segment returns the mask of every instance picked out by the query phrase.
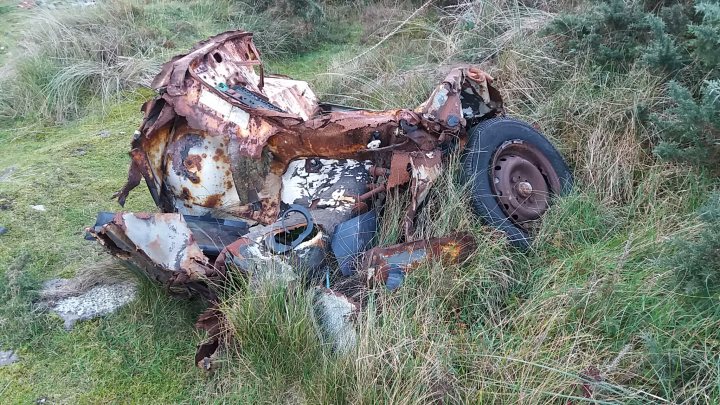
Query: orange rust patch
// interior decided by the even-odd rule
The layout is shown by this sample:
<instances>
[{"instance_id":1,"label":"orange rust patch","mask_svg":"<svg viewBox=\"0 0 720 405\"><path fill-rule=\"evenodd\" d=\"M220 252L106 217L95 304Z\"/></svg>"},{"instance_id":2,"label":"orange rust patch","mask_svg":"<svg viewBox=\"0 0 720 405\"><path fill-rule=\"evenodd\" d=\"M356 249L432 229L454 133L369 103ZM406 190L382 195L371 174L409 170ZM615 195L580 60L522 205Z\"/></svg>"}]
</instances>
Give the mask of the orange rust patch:
<instances>
[{"instance_id":1,"label":"orange rust patch","mask_svg":"<svg viewBox=\"0 0 720 405\"><path fill-rule=\"evenodd\" d=\"M217 162L221 161L229 164L230 160L229 156L226 155L224 150L222 148L218 148L215 150L215 154L214 154L212 159Z\"/></svg>"},{"instance_id":2,"label":"orange rust patch","mask_svg":"<svg viewBox=\"0 0 720 405\"><path fill-rule=\"evenodd\" d=\"M183 200L189 200L193 197L192 196L189 189L186 187L182 187L182 189L180 197Z\"/></svg>"},{"instance_id":3,"label":"orange rust patch","mask_svg":"<svg viewBox=\"0 0 720 405\"><path fill-rule=\"evenodd\" d=\"M196 173L202 170L202 157L199 155L192 154L194 155L188 155L183 162L183 164L186 170L191 173Z\"/></svg>"},{"instance_id":4,"label":"orange rust patch","mask_svg":"<svg viewBox=\"0 0 720 405\"><path fill-rule=\"evenodd\" d=\"M213 194L209 196L208 196L205 202L204 206L209 207L214 207L218 206L220 202L223 195L221 194Z\"/></svg>"}]
</instances>

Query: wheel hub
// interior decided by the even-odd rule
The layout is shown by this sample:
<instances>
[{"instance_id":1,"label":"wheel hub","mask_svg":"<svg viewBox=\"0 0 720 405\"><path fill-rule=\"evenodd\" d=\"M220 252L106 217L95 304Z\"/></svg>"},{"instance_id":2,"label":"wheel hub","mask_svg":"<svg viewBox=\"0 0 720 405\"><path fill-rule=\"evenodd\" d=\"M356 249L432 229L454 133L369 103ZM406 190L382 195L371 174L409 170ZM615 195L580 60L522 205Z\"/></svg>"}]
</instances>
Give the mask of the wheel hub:
<instances>
[{"instance_id":1,"label":"wheel hub","mask_svg":"<svg viewBox=\"0 0 720 405\"><path fill-rule=\"evenodd\" d=\"M531 197L533 191L532 184L526 181L522 181L517 183L515 187L517 191L517 192L521 197L526 198Z\"/></svg>"},{"instance_id":2,"label":"wheel hub","mask_svg":"<svg viewBox=\"0 0 720 405\"><path fill-rule=\"evenodd\" d=\"M538 219L548 210L550 195L559 192L560 186L559 179L548 159L535 147L518 140L503 144L495 153L491 172L493 188L501 207L508 218L518 225L527 229L530 222Z\"/></svg>"}]
</instances>

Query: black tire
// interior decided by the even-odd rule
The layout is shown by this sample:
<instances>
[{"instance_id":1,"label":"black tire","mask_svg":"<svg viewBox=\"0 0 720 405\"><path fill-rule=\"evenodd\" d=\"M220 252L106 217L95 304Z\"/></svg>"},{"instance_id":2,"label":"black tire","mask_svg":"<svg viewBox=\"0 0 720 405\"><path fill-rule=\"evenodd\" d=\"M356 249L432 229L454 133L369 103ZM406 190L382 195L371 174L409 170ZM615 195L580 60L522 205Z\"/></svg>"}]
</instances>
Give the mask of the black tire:
<instances>
[{"instance_id":1,"label":"black tire","mask_svg":"<svg viewBox=\"0 0 720 405\"><path fill-rule=\"evenodd\" d=\"M494 156L501 146L513 141L520 141L533 147L546 158L557 175L560 190L553 190L554 194L565 195L571 191L573 181L571 172L561 155L543 135L527 123L509 118L494 118L482 122L469 130L469 138L463 158L463 177L465 182L471 182L471 198L472 206L476 214L488 224L504 232L512 245L524 250L530 247L531 237L527 231L513 221L504 211L494 191L491 167L494 163Z\"/></svg>"}]
</instances>

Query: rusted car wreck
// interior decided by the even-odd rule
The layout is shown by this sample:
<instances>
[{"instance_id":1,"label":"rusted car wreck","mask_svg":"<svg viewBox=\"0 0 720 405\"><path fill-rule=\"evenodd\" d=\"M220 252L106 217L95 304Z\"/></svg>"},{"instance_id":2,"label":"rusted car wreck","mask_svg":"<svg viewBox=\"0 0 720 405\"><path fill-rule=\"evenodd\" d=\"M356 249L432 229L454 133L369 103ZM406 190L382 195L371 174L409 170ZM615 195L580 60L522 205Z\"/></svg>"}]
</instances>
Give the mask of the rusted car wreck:
<instances>
[{"instance_id":1,"label":"rusted car wreck","mask_svg":"<svg viewBox=\"0 0 720 405\"><path fill-rule=\"evenodd\" d=\"M422 105L414 109L371 111L320 102L306 82L266 73L250 32L232 31L212 37L166 63L152 84L158 96L143 105L144 119L132 142L128 182L116 195L121 205L143 178L161 213L102 213L89 233L114 255L143 270L148 276L175 292L200 294L212 302L218 299L210 285L221 285L230 273L241 274L256 282L265 277L302 280L326 296L341 297L348 317L360 304L328 288L343 277L360 278L365 285L384 285L391 290L400 286L408 272L428 257L461 263L475 248L474 236L464 232L428 240L414 240L414 220L450 153L465 151L463 171L472 191L472 205L482 219L506 233L510 242L523 249L529 242L528 226L547 210L551 197L568 191L572 177L561 156L543 136L526 123L504 117L503 102L489 75L475 67L453 68ZM374 246L383 193L396 189L412 194L403 219L404 243L392 246ZM211 306L197 324L209 331L210 339L199 348L196 360L206 366L219 344L221 314Z\"/></svg>"}]
</instances>

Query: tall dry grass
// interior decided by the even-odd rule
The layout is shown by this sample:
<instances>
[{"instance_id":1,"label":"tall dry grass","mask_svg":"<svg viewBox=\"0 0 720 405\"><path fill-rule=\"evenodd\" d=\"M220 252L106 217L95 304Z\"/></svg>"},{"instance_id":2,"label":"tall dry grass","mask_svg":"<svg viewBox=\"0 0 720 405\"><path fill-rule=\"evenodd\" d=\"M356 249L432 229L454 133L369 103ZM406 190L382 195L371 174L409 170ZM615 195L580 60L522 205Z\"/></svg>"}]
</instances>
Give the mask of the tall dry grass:
<instances>
[{"instance_id":1,"label":"tall dry grass","mask_svg":"<svg viewBox=\"0 0 720 405\"><path fill-rule=\"evenodd\" d=\"M305 26L299 31L297 22L284 15L275 15L273 9L258 11L252 4L227 0L218 1L202 0L183 1L171 0L110 0L91 7L58 9L38 9L27 21L17 46L16 57L7 61L0 75L0 117L11 119L42 120L51 122L63 122L105 107L109 103L125 97L123 93L147 86L158 70L161 64L174 55L184 52L198 41L224 31L238 29L254 32L256 43L267 59L290 55L305 49L302 41L320 27Z\"/></svg>"},{"instance_id":2,"label":"tall dry grass","mask_svg":"<svg viewBox=\"0 0 720 405\"><path fill-rule=\"evenodd\" d=\"M357 321L359 344L349 356L338 358L326 350L310 381L290 378L291 394L276 397L283 400L371 403L385 401L401 403L714 403L720 396L720 379L717 335L720 319L715 312L694 308L674 289L673 272L659 259L670 252L666 240L696 232L698 224L691 214L714 183L675 167L656 163L650 154L653 132L644 126L645 114L665 101L660 80L638 66L626 74L600 74L590 64L575 64L554 52L553 39L542 30L562 8L526 2L481 0L467 1L442 9L395 11L392 23L373 28L368 47L331 65L330 72L314 80L323 95L342 102L372 108L409 107L422 101L447 66L460 63L478 63L495 76L509 113L538 125L552 139L574 168L577 182L573 195L557 201L545 218L529 255L508 250L502 236L479 224L467 207L468 188L457 181L458 162L450 163L419 216L417 237L440 236L456 230L469 230L478 236L479 248L465 264L453 266L429 263L407 275L404 285L393 293L376 287ZM400 232L404 196L391 194L386 202L380 243L395 243ZM254 381L269 381L251 373L250 369L229 368ZM285 300L275 309L280 314L295 303ZM286 392L272 383L262 388L274 393ZM313 317L308 308L302 316Z\"/></svg>"}]
</instances>

